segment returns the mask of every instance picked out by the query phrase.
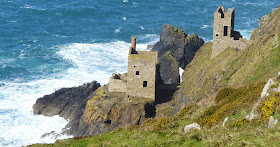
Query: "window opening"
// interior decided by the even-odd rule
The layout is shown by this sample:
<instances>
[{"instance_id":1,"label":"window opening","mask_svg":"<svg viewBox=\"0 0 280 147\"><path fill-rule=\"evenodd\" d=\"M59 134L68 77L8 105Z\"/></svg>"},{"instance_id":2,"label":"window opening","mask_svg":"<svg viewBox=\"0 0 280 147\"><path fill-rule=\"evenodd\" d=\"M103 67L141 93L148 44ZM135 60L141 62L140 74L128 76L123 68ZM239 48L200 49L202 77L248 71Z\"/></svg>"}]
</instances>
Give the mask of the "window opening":
<instances>
[{"instance_id":1,"label":"window opening","mask_svg":"<svg viewBox=\"0 0 280 147\"><path fill-rule=\"evenodd\" d=\"M143 87L147 87L147 81L143 81Z\"/></svg>"},{"instance_id":2,"label":"window opening","mask_svg":"<svg viewBox=\"0 0 280 147\"><path fill-rule=\"evenodd\" d=\"M139 75L139 71L136 71L136 75Z\"/></svg>"},{"instance_id":3,"label":"window opening","mask_svg":"<svg viewBox=\"0 0 280 147\"><path fill-rule=\"evenodd\" d=\"M218 12L222 13L221 14L221 18L224 18L224 13L220 8Z\"/></svg>"},{"instance_id":4,"label":"window opening","mask_svg":"<svg viewBox=\"0 0 280 147\"><path fill-rule=\"evenodd\" d=\"M227 36L228 34L228 26L224 26L224 36Z\"/></svg>"}]
</instances>

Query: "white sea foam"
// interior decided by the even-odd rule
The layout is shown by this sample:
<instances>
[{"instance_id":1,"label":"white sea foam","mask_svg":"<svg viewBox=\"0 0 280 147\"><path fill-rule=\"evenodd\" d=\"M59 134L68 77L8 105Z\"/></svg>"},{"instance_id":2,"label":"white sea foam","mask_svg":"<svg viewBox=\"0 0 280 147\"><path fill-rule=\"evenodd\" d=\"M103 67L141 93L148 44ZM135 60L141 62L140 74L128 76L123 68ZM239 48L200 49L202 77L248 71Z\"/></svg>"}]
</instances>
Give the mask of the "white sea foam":
<instances>
[{"instance_id":1,"label":"white sea foam","mask_svg":"<svg viewBox=\"0 0 280 147\"><path fill-rule=\"evenodd\" d=\"M39 8L33 7L35 6L25 5L24 7L21 7L19 8L30 9L43 11L46 9Z\"/></svg>"},{"instance_id":2,"label":"white sea foam","mask_svg":"<svg viewBox=\"0 0 280 147\"><path fill-rule=\"evenodd\" d=\"M60 88L77 86L95 80L106 85L112 73L124 73L127 69L127 56L130 44L122 41L114 41L116 42L104 43L74 43L56 46L51 49L57 50L56 54L66 61L73 65L73 67L66 70L66 71L44 79L39 79L27 82L19 82L22 80L14 80L14 82L6 81L0 81L0 133L0 146L19 146L37 143L51 143L58 139L68 138L73 136L68 136L62 135L57 138L57 134L61 133L61 129L65 127L67 121L62 118L57 116L51 117L47 117L39 115L33 115L32 108L33 105L36 101L36 99L44 95L49 94ZM152 38L150 42L137 44L137 50L145 50L147 45L157 41L159 36L151 34L149 35L144 35L137 39L139 43L146 37ZM52 132L55 131L52 135L44 138L40 138L43 134Z\"/></svg>"},{"instance_id":3,"label":"white sea foam","mask_svg":"<svg viewBox=\"0 0 280 147\"><path fill-rule=\"evenodd\" d=\"M159 41L160 39L159 35L153 34L146 34L144 35L136 35L138 41L139 40L148 40L148 43L146 44L137 44L137 46L140 46L140 50L141 49L148 47L145 45L149 44L147 45L153 45Z\"/></svg>"},{"instance_id":4,"label":"white sea foam","mask_svg":"<svg viewBox=\"0 0 280 147\"><path fill-rule=\"evenodd\" d=\"M244 29L246 30L235 30L239 32L240 32L244 39L245 38L248 40L250 40L251 35L253 31L254 30L250 30Z\"/></svg>"},{"instance_id":5,"label":"white sea foam","mask_svg":"<svg viewBox=\"0 0 280 147\"><path fill-rule=\"evenodd\" d=\"M116 29L113 31L116 33L120 33L120 28Z\"/></svg>"},{"instance_id":6,"label":"white sea foam","mask_svg":"<svg viewBox=\"0 0 280 147\"><path fill-rule=\"evenodd\" d=\"M71 80L73 78L72 75L74 75L76 81L80 81L80 83L88 82L92 80L96 80L102 84L107 84L112 73L122 73L126 72L127 68L127 62L128 52L130 44L122 41L115 41L117 42L105 43L94 43L90 44L82 43L76 43L59 46L55 47L61 49L56 53L61 57L71 63L74 67L67 70L66 75L62 78ZM148 44L154 44L154 40L149 41L151 42L145 43L137 43L137 50L146 50ZM142 40L143 38L136 36L138 40ZM154 37L154 35L147 35L151 37ZM158 38L154 39L158 41Z\"/></svg>"},{"instance_id":7,"label":"white sea foam","mask_svg":"<svg viewBox=\"0 0 280 147\"><path fill-rule=\"evenodd\" d=\"M37 116L32 114L32 106L35 102L37 98L43 96L41 95L52 93L54 88L60 85L53 83L54 80L38 80L25 83L12 83L6 82L4 86L0 87L1 94L0 95L0 139L1 143L0 146L18 146L27 145L33 143L43 143L47 142L50 143L56 140L49 138L40 138L42 134L47 133L53 131L60 133L62 128L67 124L67 121L57 116L51 117ZM63 139L68 136L62 136Z\"/></svg>"},{"instance_id":8,"label":"white sea foam","mask_svg":"<svg viewBox=\"0 0 280 147\"><path fill-rule=\"evenodd\" d=\"M184 71L184 68L183 70L180 66L179 68L180 80L181 83L182 81L182 75Z\"/></svg>"},{"instance_id":9,"label":"white sea foam","mask_svg":"<svg viewBox=\"0 0 280 147\"><path fill-rule=\"evenodd\" d=\"M203 29L208 28L212 26L209 25L203 25L203 26L199 28Z\"/></svg>"}]
</instances>

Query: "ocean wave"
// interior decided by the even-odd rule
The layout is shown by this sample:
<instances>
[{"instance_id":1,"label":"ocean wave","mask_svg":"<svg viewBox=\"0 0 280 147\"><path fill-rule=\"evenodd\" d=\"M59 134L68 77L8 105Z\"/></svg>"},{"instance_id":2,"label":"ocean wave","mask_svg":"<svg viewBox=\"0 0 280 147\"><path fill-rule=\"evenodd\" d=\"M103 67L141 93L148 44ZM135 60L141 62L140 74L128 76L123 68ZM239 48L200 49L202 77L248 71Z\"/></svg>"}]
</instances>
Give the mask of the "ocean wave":
<instances>
[{"instance_id":1,"label":"ocean wave","mask_svg":"<svg viewBox=\"0 0 280 147\"><path fill-rule=\"evenodd\" d=\"M241 33L240 34L244 37L242 38L247 38L245 39L250 40L251 35L253 31L254 30L243 29L245 30L237 30L239 29L235 30Z\"/></svg>"},{"instance_id":2,"label":"ocean wave","mask_svg":"<svg viewBox=\"0 0 280 147\"><path fill-rule=\"evenodd\" d=\"M126 17L122 17L122 21L123 19L124 21L128 19Z\"/></svg>"},{"instance_id":3,"label":"ocean wave","mask_svg":"<svg viewBox=\"0 0 280 147\"><path fill-rule=\"evenodd\" d=\"M88 82L92 80L96 80L102 84L108 83L109 78L113 72L120 73L124 73L127 69L127 62L128 52L130 44L123 41L114 41L116 42L104 43L90 43L92 44L84 43L75 43L58 46L54 47L60 49L57 53L60 57L72 64L75 68L71 68L66 71L65 75L68 75L70 79L73 78L69 75L72 75L76 80L80 81L80 83L84 82ZM144 43L137 43L137 50L146 50L148 44L151 44L155 42L155 40L151 40L150 42ZM148 35L144 37L156 38L152 35ZM140 42L143 38L136 36Z\"/></svg>"},{"instance_id":4,"label":"ocean wave","mask_svg":"<svg viewBox=\"0 0 280 147\"><path fill-rule=\"evenodd\" d=\"M102 43L74 43L55 46L50 49L52 50L56 50L56 54L65 61L73 65L71 68L51 76L51 77L24 82L21 82L24 80L2 81L0 83L0 131L2 132L0 135L0 146L20 146L35 143L51 143L58 139L68 138L73 136L60 135L62 129L69 122L58 116L48 117L37 115L33 115L32 107L36 100L38 98L51 93L63 87L71 87L80 85L95 80L103 84L107 84L112 73L124 73L127 69L127 59L130 43L122 41L114 41L116 42ZM147 45L152 43L148 42L146 43L137 43L137 50L145 50ZM139 41L145 38L156 38L156 35L151 34L149 35L144 35L143 38L139 37ZM48 137L41 138L42 134L50 133ZM151 39L153 43L156 40Z\"/></svg>"},{"instance_id":5,"label":"ocean wave","mask_svg":"<svg viewBox=\"0 0 280 147\"><path fill-rule=\"evenodd\" d=\"M114 33L120 33L120 31L121 33L120 28L116 29L115 28Z\"/></svg>"},{"instance_id":6,"label":"ocean wave","mask_svg":"<svg viewBox=\"0 0 280 147\"><path fill-rule=\"evenodd\" d=\"M0 87L1 94L0 95L0 111L3 113L0 113L0 120L1 124L0 131L1 131L0 138L1 141L0 146L18 146L27 145L33 143L51 143L55 141L55 139L49 138L41 138L41 134L47 133L53 131L61 133L61 129L67 124L67 121L62 118L58 116L50 117L38 116L32 115L32 107L38 97L41 97L42 95L51 93L58 83L52 83L58 80L36 80L31 82L23 83L12 83L7 81L2 83ZM60 136L63 138L67 138L67 136Z\"/></svg>"},{"instance_id":7,"label":"ocean wave","mask_svg":"<svg viewBox=\"0 0 280 147\"><path fill-rule=\"evenodd\" d=\"M29 5L25 5L24 7L20 7L20 8L25 9L30 9L34 10L45 11L47 9L37 8L36 7Z\"/></svg>"},{"instance_id":8,"label":"ocean wave","mask_svg":"<svg viewBox=\"0 0 280 147\"><path fill-rule=\"evenodd\" d=\"M200 27L201 29L205 29L213 26L209 25L202 25L204 26Z\"/></svg>"},{"instance_id":9,"label":"ocean wave","mask_svg":"<svg viewBox=\"0 0 280 147\"><path fill-rule=\"evenodd\" d=\"M244 5L249 6L256 6L254 7L259 6L269 6L273 4L273 2L269 2L265 1L266 2L248 2L244 3Z\"/></svg>"}]
</instances>

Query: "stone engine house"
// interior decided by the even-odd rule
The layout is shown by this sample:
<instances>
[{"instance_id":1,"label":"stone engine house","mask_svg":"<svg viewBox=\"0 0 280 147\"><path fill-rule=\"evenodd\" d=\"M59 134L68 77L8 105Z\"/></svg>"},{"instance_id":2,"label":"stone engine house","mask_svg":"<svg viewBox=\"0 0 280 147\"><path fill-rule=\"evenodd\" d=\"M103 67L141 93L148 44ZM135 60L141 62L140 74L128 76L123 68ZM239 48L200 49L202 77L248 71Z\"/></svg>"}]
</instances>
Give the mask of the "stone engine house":
<instances>
[{"instance_id":1,"label":"stone engine house","mask_svg":"<svg viewBox=\"0 0 280 147\"><path fill-rule=\"evenodd\" d=\"M213 35L213 49L212 53L211 58L212 59L218 55L224 50L228 47L231 47L235 49L235 50L239 50L244 49L247 45L247 40L242 38L241 34L239 32L235 31L234 30L234 26L235 8L229 8L227 13L224 7L223 6L219 6L215 12L214 15Z\"/></svg>"},{"instance_id":2,"label":"stone engine house","mask_svg":"<svg viewBox=\"0 0 280 147\"><path fill-rule=\"evenodd\" d=\"M122 75L118 74L113 74L109 81L109 85L108 88L109 92L126 92L127 96L130 97L137 97L150 98L154 100L155 100L156 94L156 89L157 75L158 69L157 71L158 59L158 54L157 52L147 51L137 51L136 48L136 38L132 36L132 40L131 42L132 44L129 50L128 57L128 70L127 74Z\"/></svg>"}]
</instances>

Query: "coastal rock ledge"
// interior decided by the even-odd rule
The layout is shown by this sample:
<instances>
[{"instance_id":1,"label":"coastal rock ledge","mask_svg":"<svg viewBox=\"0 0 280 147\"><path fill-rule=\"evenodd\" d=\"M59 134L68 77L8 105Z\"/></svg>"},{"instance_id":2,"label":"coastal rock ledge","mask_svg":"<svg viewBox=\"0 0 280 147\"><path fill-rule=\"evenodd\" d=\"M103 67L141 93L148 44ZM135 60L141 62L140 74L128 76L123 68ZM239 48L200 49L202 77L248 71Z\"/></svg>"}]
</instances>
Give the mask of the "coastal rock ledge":
<instances>
[{"instance_id":1,"label":"coastal rock ledge","mask_svg":"<svg viewBox=\"0 0 280 147\"><path fill-rule=\"evenodd\" d=\"M78 87L66 88L64 88L60 89L49 95L45 95L44 97L37 99L35 104L33 106L33 113L39 115L51 116L58 115L63 118L67 120L70 120L66 127L69 128L70 126L70 131L74 130L78 127L80 118L84 111L87 101L95 95L94 91L101 86L96 81L92 81L91 83L84 84Z\"/></svg>"},{"instance_id":2,"label":"coastal rock ledge","mask_svg":"<svg viewBox=\"0 0 280 147\"><path fill-rule=\"evenodd\" d=\"M113 130L117 128L126 127L133 125L139 125L143 123L147 118L154 117L156 109L154 103L151 99L141 98L127 98L125 93L119 92L108 92L108 86L104 86L100 87L100 84L95 81L78 87L68 88L63 88L57 91L52 94L39 98L33 106L33 110L34 114L49 116L59 115L59 116L69 120L69 123L64 127L68 129L63 129L63 134L72 135L78 137L90 136L107 132Z\"/></svg>"}]
</instances>

